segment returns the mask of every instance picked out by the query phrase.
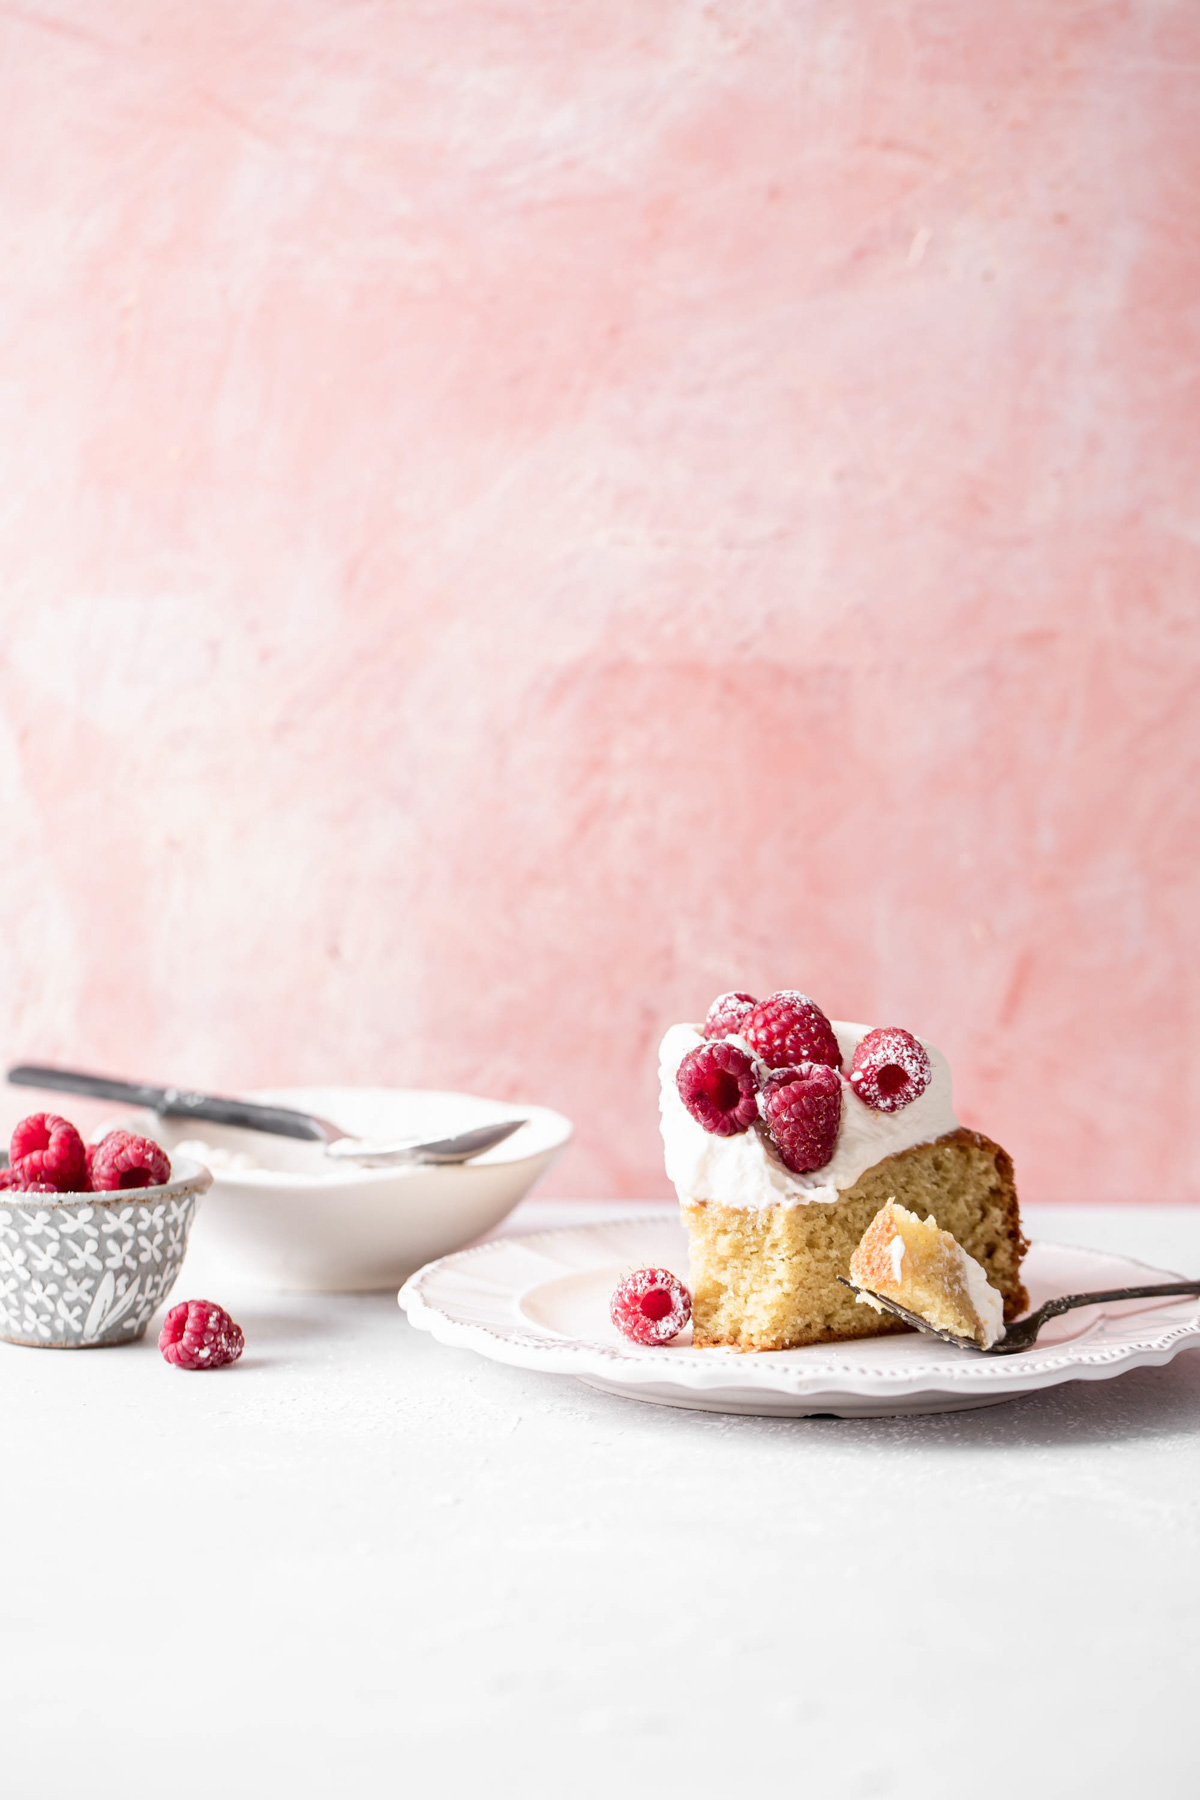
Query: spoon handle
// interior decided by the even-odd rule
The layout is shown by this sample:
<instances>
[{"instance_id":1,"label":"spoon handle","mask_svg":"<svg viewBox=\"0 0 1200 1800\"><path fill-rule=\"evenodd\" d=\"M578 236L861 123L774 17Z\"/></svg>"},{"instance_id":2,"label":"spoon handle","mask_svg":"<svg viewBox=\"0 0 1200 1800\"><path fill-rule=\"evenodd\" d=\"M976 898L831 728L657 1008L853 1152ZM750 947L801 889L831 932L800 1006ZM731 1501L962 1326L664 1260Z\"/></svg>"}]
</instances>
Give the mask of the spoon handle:
<instances>
[{"instance_id":1,"label":"spoon handle","mask_svg":"<svg viewBox=\"0 0 1200 1800\"><path fill-rule=\"evenodd\" d=\"M325 1142L330 1132L313 1116L291 1109L260 1104L238 1099L125 1081L81 1072L36 1065L17 1065L9 1070L7 1080L12 1084L117 1101L131 1106L152 1110L161 1116L194 1119L257 1130L308 1141Z\"/></svg>"},{"instance_id":2,"label":"spoon handle","mask_svg":"<svg viewBox=\"0 0 1200 1800\"><path fill-rule=\"evenodd\" d=\"M158 1111L168 1090L146 1084L129 1082L70 1070L34 1065L18 1065L8 1070L7 1079L11 1084L84 1095L96 1098L109 1099L131 1105Z\"/></svg>"}]
</instances>

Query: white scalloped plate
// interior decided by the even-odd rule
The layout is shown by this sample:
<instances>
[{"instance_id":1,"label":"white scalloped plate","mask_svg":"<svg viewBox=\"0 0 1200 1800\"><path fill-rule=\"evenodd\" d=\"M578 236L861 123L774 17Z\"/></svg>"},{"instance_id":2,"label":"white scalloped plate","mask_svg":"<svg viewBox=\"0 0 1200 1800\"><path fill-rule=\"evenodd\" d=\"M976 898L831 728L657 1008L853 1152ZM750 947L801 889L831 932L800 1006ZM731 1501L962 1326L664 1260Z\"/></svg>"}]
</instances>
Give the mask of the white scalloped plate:
<instances>
[{"instance_id":1,"label":"white scalloped plate","mask_svg":"<svg viewBox=\"0 0 1200 1800\"><path fill-rule=\"evenodd\" d=\"M883 1416L951 1411L998 1403L1066 1381L1106 1379L1133 1367L1164 1364L1183 1348L1200 1343L1200 1301L1191 1298L1080 1309L1048 1323L1033 1350L998 1359L961 1351L918 1333L756 1355L691 1346L690 1330L668 1346L644 1349L623 1339L608 1319L608 1298L621 1276L643 1266L665 1266L685 1275L688 1265L686 1239L677 1211L493 1240L428 1264L408 1280L398 1297L412 1324L451 1346L469 1348L499 1362L577 1378L608 1393L675 1407L764 1416ZM1035 1243L1023 1268L1033 1307L1056 1295L1179 1278L1131 1260L1080 1248Z\"/></svg>"}]
</instances>

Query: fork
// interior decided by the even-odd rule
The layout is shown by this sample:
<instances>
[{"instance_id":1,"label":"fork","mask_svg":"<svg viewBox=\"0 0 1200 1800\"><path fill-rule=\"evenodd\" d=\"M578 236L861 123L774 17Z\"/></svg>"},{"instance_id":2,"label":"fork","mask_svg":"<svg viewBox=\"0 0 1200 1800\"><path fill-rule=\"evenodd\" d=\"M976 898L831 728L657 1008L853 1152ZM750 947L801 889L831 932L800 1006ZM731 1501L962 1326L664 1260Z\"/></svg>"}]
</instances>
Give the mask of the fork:
<instances>
[{"instance_id":1,"label":"fork","mask_svg":"<svg viewBox=\"0 0 1200 1800\"><path fill-rule=\"evenodd\" d=\"M868 1294L871 1300L918 1330L961 1348L992 1356L1014 1354L1032 1347L1043 1325L1051 1319L1073 1309L1106 1302L1169 1296L1200 1296L1200 1281L1182 1281L1174 1283L1137 1286L1062 1296L1048 1301L1025 1318L1005 1327L1004 1336L986 1350L975 1341L937 1327L887 1297L862 1288L838 1275L837 1280L857 1294Z\"/></svg>"}]
</instances>

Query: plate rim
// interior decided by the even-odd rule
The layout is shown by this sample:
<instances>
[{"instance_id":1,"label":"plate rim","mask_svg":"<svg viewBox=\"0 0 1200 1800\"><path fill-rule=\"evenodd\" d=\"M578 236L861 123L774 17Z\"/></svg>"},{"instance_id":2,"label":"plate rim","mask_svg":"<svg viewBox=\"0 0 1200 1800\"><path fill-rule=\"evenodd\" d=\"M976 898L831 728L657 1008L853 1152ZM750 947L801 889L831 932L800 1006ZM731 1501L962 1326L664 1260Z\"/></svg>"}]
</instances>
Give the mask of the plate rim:
<instances>
[{"instance_id":1,"label":"plate rim","mask_svg":"<svg viewBox=\"0 0 1200 1800\"><path fill-rule=\"evenodd\" d=\"M818 1393L840 1392L888 1398L973 1389L981 1394L1021 1393L1075 1379L1103 1379L1132 1367L1162 1365L1191 1342L1200 1343L1200 1302L1185 1298L1121 1317L1162 1321L1155 1330L1138 1333L1127 1343L1089 1343L1087 1337L1001 1359L948 1360L940 1349L911 1369L881 1369L821 1359L832 1346L810 1346L801 1351L744 1355L727 1349L701 1352L705 1362L665 1360L656 1348L566 1338L515 1324L506 1327L457 1316L428 1297L425 1289L450 1269L455 1273L524 1248L532 1252L619 1226L658 1226L679 1219L677 1209L657 1208L653 1211L505 1235L450 1253L425 1265L406 1281L396 1298L412 1325L451 1347L472 1349L493 1361L577 1378L591 1371L630 1389L668 1386L682 1391L713 1392L724 1389L806 1398ZM1169 1279L1174 1274L1114 1252L1036 1240L1038 1249L1082 1253ZM521 1294L501 1287L496 1296L515 1306ZM805 1362L774 1360L785 1355Z\"/></svg>"}]
</instances>

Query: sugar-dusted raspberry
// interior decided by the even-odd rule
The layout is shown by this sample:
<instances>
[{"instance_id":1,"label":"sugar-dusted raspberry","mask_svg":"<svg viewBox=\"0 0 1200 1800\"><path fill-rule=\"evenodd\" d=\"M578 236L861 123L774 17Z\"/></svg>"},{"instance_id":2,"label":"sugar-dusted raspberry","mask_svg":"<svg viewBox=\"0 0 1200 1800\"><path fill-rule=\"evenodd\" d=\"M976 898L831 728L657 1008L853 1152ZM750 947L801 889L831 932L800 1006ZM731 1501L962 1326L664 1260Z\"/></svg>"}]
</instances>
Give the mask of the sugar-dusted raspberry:
<instances>
[{"instance_id":1,"label":"sugar-dusted raspberry","mask_svg":"<svg viewBox=\"0 0 1200 1800\"><path fill-rule=\"evenodd\" d=\"M757 1085L754 1062L741 1048L722 1040L704 1042L686 1054L681 1062L676 1076L678 1092L691 1115L711 1134L727 1136L745 1132L758 1116Z\"/></svg>"},{"instance_id":2,"label":"sugar-dusted raspberry","mask_svg":"<svg viewBox=\"0 0 1200 1800\"><path fill-rule=\"evenodd\" d=\"M59 1191L53 1184L41 1180L27 1181L23 1180L19 1172L6 1167L0 1173L0 1191L48 1194L57 1195Z\"/></svg>"},{"instance_id":3,"label":"sugar-dusted raspberry","mask_svg":"<svg viewBox=\"0 0 1200 1800\"><path fill-rule=\"evenodd\" d=\"M704 1024L703 1035L710 1040L740 1032L744 1021L753 1010L757 1003L753 996L743 992L727 992L718 996L709 1008Z\"/></svg>"},{"instance_id":4,"label":"sugar-dusted raspberry","mask_svg":"<svg viewBox=\"0 0 1200 1800\"><path fill-rule=\"evenodd\" d=\"M778 1071L763 1087L763 1110L767 1125L786 1167L797 1173L811 1172L826 1166L835 1152L842 1105L841 1076L824 1063L807 1063L796 1068Z\"/></svg>"},{"instance_id":5,"label":"sugar-dusted raspberry","mask_svg":"<svg viewBox=\"0 0 1200 1800\"><path fill-rule=\"evenodd\" d=\"M159 1348L165 1359L175 1366L189 1370L212 1369L233 1363L241 1356L244 1348L244 1333L223 1308L206 1300L194 1300L174 1305L167 1314L159 1338Z\"/></svg>"},{"instance_id":6,"label":"sugar-dusted raspberry","mask_svg":"<svg viewBox=\"0 0 1200 1800\"><path fill-rule=\"evenodd\" d=\"M109 1132L97 1145L90 1146L87 1162L93 1192L102 1192L141 1188L163 1184L170 1180L170 1163L166 1154L157 1143L142 1136L123 1130Z\"/></svg>"},{"instance_id":7,"label":"sugar-dusted raspberry","mask_svg":"<svg viewBox=\"0 0 1200 1800\"><path fill-rule=\"evenodd\" d=\"M32 1182L47 1183L60 1192L87 1192L87 1161L83 1141L75 1126L58 1115L38 1113L21 1120L13 1131L10 1149L10 1165L24 1189Z\"/></svg>"},{"instance_id":8,"label":"sugar-dusted raspberry","mask_svg":"<svg viewBox=\"0 0 1200 1800\"><path fill-rule=\"evenodd\" d=\"M615 1290L610 1301L610 1315L615 1326L627 1337L640 1344L653 1345L666 1343L684 1328L691 1316L691 1299L688 1289L669 1271L659 1268L646 1268L633 1273L622 1281Z\"/></svg>"},{"instance_id":9,"label":"sugar-dusted raspberry","mask_svg":"<svg viewBox=\"0 0 1200 1800\"><path fill-rule=\"evenodd\" d=\"M853 1091L866 1105L876 1111L891 1113L902 1109L920 1097L930 1082L932 1070L928 1054L918 1039L904 1028L884 1027L869 1031L860 1041L854 1053L849 1080Z\"/></svg>"},{"instance_id":10,"label":"sugar-dusted raspberry","mask_svg":"<svg viewBox=\"0 0 1200 1800\"><path fill-rule=\"evenodd\" d=\"M794 990L782 990L757 1004L738 1029L767 1067L776 1068L818 1062L840 1071L841 1054L830 1022L821 1009L804 994Z\"/></svg>"}]
</instances>

